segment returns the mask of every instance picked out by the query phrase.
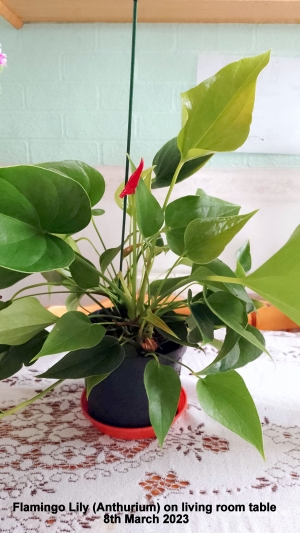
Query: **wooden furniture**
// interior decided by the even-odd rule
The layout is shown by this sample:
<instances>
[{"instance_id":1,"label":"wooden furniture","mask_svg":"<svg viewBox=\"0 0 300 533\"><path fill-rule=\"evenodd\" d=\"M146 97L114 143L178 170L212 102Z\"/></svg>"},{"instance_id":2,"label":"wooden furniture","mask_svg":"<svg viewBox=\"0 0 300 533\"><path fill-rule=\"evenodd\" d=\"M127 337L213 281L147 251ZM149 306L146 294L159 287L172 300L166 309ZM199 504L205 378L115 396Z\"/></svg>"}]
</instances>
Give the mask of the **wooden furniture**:
<instances>
[{"instance_id":1,"label":"wooden furniture","mask_svg":"<svg viewBox=\"0 0 300 533\"><path fill-rule=\"evenodd\" d=\"M139 0L139 22L158 23L300 23L300 0ZM132 0L91 0L84 2L76 0L5 0L0 2L0 14L17 29L21 28L23 23L34 22L116 22L131 22L132 16Z\"/></svg>"}]
</instances>

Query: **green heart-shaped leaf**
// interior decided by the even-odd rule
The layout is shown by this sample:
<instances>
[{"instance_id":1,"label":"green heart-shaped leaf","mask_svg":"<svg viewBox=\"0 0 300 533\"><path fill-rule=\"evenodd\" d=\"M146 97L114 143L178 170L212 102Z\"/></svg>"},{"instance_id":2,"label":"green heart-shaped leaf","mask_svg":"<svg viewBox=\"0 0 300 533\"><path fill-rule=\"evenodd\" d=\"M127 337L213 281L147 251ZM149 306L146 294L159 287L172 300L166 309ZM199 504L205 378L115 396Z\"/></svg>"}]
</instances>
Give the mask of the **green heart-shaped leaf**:
<instances>
[{"instance_id":1,"label":"green heart-shaped leaf","mask_svg":"<svg viewBox=\"0 0 300 533\"><path fill-rule=\"evenodd\" d=\"M248 295L244 287L241 285L233 283L222 283L214 282L210 281L209 284L223 290L231 292L235 296L239 299L245 302L247 306L246 310L248 314L254 310L254 306L252 301ZM231 277L235 278L236 274L225 263L218 259L215 260L207 264L206 263L206 267L218 276ZM195 264L195 273L199 267L199 266Z\"/></svg>"},{"instance_id":2,"label":"green heart-shaped leaf","mask_svg":"<svg viewBox=\"0 0 300 533\"><path fill-rule=\"evenodd\" d=\"M173 138L164 145L155 156L153 160L154 171L156 175L155 179L152 182L152 188L168 187L171 183L177 167L181 159L181 155L177 145L177 138ZM212 155L202 156L184 164L179 173L176 183L178 183L188 178L205 165L212 156Z\"/></svg>"},{"instance_id":3,"label":"green heart-shaped leaf","mask_svg":"<svg viewBox=\"0 0 300 533\"><path fill-rule=\"evenodd\" d=\"M136 204L137 222L139 229L142 234L146 238L158 233L163 224L164 220L164 216L163 211L161 207L156 199L148 189L143 180L140 180L136 190Z\"/></svg>"},{"instance_id":4,"label":"green heart-shaped leaf","mask_svg":"<svg viewBox=\"0 0 300 533\"><path fill-rule=\"evenodd\" d=\"M46 327L57 322L57 317L44 308L40 302L35 297L27 297L25 298L21 298L12 302L11 305L0 311L0 343L11 345L13 346L23 344L32 338Z\"/></svg>"},{"instance_id":5,"label":"green heart-shaped leaf","mask_svg":"<svg viewBox=\"0 0 300 533\"><path fill-rule=\"evenodd\" d=\"M228 371L230 372L212 375L198 381L196 388L199 402L204 411L215 420L235 433L254 446L265 459L264 454L261 423L253 400L241 376L236 371Z\"/></svg>"},{"instance_id":6,"label":"green heart-shaped leaf","mask_svg":"<svg viewBox=\"0 0 300 533\"><path fill-rule=\"evenodd\" d=\"M182 155L182 161L186 161L213 153L231 151L235 150L245 142L248 136L252 119L252 114L254 103L257 76L269 61L270 51L257 56L243 59L228 65L211 77L188 91L181 94L182 103L184 108L186 120L178 136L178 147Z\"/></svg>"},{"instance_id":7,"label":"green heart-shaped leaf","mask_svg":"<svg viewBox=\"0 0 300 533\"><path fill-rule=\"evenodd\" d=\"M252 260L251 261L250 243L248 239L237 251L235 255L236 255L237 263L237 270L236 272L238 276L241 274L246 275L244 274L251 270L251 266Z\"/></svg>"},{"instance_id":8,"label":"green heart-shaped leaf","mask_svg":"<svg viewBox=\"0 0 300 533\"><path fill-rule=\"evenodd\" d=\"M212 218L237 215L239 214L240 206L219 199L208 195L198 188L197 195L193 196L192 195L179 198L167 205L165 216L166 226L171 229L186 227L191 222L196 219Z\"/></svg>"},{"instance_id":9,"label":"green heart-shaped leaf","mask_svg":"<svg viewBox=\"0 0 300 533\"><path fill-rule=\"evenodd\" d=\"M201 334L201 339L204 345L205 344L212 341L214 337L214 316L210 309L205 305L201 303L193 303L190 301L188 301L188 305L192 315L199 330ZM195 339L197 337L191 337Z\"/></svg>"},{"instance_id":10,"label":"green heart-shaped leaf","mask_svg":"<svg viewBox=\"0 0 300 533\"><path fill-rule=\"evenodd\" d=\"M33 166L21 165L23 166L0 168L0 222L2 229L0 240L0 266L10 269L25 272L40 272L68 266L74 260L74 253L70 246L53 234L70 234L81 230L89 223L91 216L91 210L89 198L84 190L76 181L50 170Z\"/></svg>"},{"instance_id":11,"label":"green heart-shaped leaf","mask_svg":"<svg viewBox=\"0 0 300 533\"><path fill-rule=\"evenodd\" d=\"M55 326L48 337L40 352L34 357L37 359L43 356L69 351L76 350L82 348L90 348L99 343L105 334L105 328L100 324L92 324L88 317L82 313L77 311L69 311L58 319Z\"/></svg>"},{"instance_id":12,"label":"green heart-shaped leaf","mask_svg":"<svg viewBox=\"0 0 300 533\"><path fill-rule=\"evenodd\" d=\"M226 246L233 238L244 226L257 211L244 215L206 219L197 219L191 222L187 227L184 234L185 248L185 253L189 259L199 264L205 264L210 262L217 258L222 253Z\"/></svg>"},{"instance_id":13,"label":"green heart-shaped leaf","mask_svg":"<svg viewBox=\"0 0 300 533\"><path fill-rule=\"evenodd\" d=\"M198 375L206 375L224 372L242 367L258 358L262 353L262 351L247 340L234 331L227 327L227 331L223 345L219 353L212 363L206 367L201 371L196 374ZM249 325L247 325L246 329L255 336L262 345L265 346L265 340L261 332L254 327Z\"/></svg>"},{"instance_id":14,"label":"green heart-shaped leaf","mask_svg":"<svg viewBox=\"0 0 300 533\"><path fill-rule=\"evenodd\" d=\"M91 391L94 387L105 379L111 374L110 373L99 375L87 377L85 381L86 385L86 397L88 400L89 395Z\"/></svg>"},{"instance_id":15,"label":"green heart-shaped leaf","mask_svg":"<svg viewBox=\"0 0 300 533\"><path fill-rule=\"evenodd\" d=\"M100 257L100 263L101 271L104 273L107 268L108 268L114 259L119 253L121 249L121 245L117 247L108 249L103 252Z\"/></svg>"},{"instance_id":16,"label":"green heart-shaped leaf","mask_svg":"<svg viewBox=\"0 0 300 533\"><path fill-rule=\"evenodd\" d=\"M241 279L244 285L256 292L279 309L294 321L300 325L300 228L300 224L285 245L260 267L247 277Z\"/></svg>"},{"instance_id":17,"label":"green heart-shaped leaf","mask_svg":"<svg viewBox=\"0 0 300 533\"><path fill-rule=\"evenodd\" d=\"M101 173L94 168L81 161L71 160L65 160L58 162L49 162L36 165L43 168L44 168L53 170L67 176L80 184L84 189L88 195L92 206L98 203L102 197L105 191L105 182ZM104 213L104 210L96 210L96 216ZM101 213L97 213L97 211L101 211Z\"/></svg>"},{"instance_id":18,"label":"green heart-shaped leaf","mask_svg":"<svg viewBox=\"0 0 300 533\"><path fill-rule=\"evenodd\" d=\"M169 247L172 252L179 256L183 255L185 251L185 244L184 237L186 228L185 227L181 227L179 228L173 229L166 231L166 236L167 242Z\"/></svg>"},{"instance_id":19,"label":"green heart-shaped leaf","mask_svg":"<svg viewBox=\"0 0 300 533\"><path fill-rule=\"evenodd\" d=\"M99 275L94 265L90 261L79 254L75 252L75 259L70 266L70 270L72 277L77 285L83 289L87 289L97 287L99 284Z\"/></svg>"},{"instance_id":20,"label":"green heart-shaped leaf","mask_svg":"<svg viewBox=\"0 0 300 533\"><path fill-rule=\"evenodd\" d=\"M0 268L0 289L2 289L10 287L19 281L23 279L29 275L29 274L12 270L1 267Z\"/></svg>"},{"instance_id":21,"label":"green heart-shaped leaf","mask_svg":"<svg viewBox=\"0 0 300 533\"><path fill-rule=\"evenodd\" d=\"M116 369L123 361L125 354L123 349L116 338L109 336L105 336L97 345L91 348L78 350L70 352L44 373L39 376L54 379L72 379L85 378L91 376L95 376L109 373Z\"/></svg>"},{"instance_id":22,"label":"green heart-shaped leaf","mask_svg":"<svg viewBox=\"0 0 300 533\"><path fill-rule=\"evenodd\" d=\"M245 329L247 325L247 316L244 307L240 301L231 294L219 291L211 295L207 298L206 296L206 292L204 289L203 295L206 303L213 313L218 317L229 327L262 351L269 355L263 344L247 329Z\"/></svg>"},{"instance_id":23,"label":"green heart-shaped leaf","mask_svg":"<svg viewBox=\"0 0 300 533\"><path fill-rule=\"evenodd\" d=\"M173 368L168 366L159 364L157 361L153 360L146 364L144 375L144 382L149 403L149 414L151 423L159 442L161 447L172 423L176 413L178 405L181 387L179 376Z\"/></svg>"},{"instance_id":24,"label":"green heart-shaped leaf","mask_svg":"<svg viewBox=\"0 0 300 533\"><path fill-rule=\"evenodd\" d=\"M0 381L13 375L21 369L23 365L28 366L31 364L30 362L41 349L48 335L47 330L42 330L26 343L16 346L0 346Z\"/></svg>"}]
</instances>

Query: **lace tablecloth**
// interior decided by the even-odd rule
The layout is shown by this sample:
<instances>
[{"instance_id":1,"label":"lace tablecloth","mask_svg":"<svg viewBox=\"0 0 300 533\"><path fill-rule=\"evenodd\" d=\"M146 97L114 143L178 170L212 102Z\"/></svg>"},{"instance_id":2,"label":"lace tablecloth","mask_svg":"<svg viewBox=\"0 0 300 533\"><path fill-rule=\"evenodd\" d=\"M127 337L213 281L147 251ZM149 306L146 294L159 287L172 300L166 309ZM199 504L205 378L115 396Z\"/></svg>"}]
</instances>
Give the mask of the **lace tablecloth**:
<instances>
[{"instance_id":1,"label":"lace tablecloth","mask_svg":"<svg viewBox=\"0 0 300 533\"><path fill-rule=\"evenodd\" d=\"M43 399L15 415L3 419L0 424L0 531L10 533L36 532L46 533L91 531L96 532L162 532L207 533L258 532L273 533L299 531L300 512L300 333L267 332L265 336L273 361L264 355L240 372L254 398L263 428L266 458L265 463L254 448L207 416L197 403L194 379L183 369L182 382L188 394L188 409L170 430L162 450L156 440L128 441L115 440L98 432L82 415L79 404L84 381L67 381ZM2 382L0 396L0 409L6 409L34 395L49 386L50 380L34 378L38 371L35 365ZM184 361L194 368L200 368L213 359L213 350L204 354L189 349ZM248 504L256 505L265 510L251 511ZM40 506L26 511L26 505ZM112 505L104 519L106 505ZM41 359L39 370L46 363Z\"/></svg>"}]
</instances>

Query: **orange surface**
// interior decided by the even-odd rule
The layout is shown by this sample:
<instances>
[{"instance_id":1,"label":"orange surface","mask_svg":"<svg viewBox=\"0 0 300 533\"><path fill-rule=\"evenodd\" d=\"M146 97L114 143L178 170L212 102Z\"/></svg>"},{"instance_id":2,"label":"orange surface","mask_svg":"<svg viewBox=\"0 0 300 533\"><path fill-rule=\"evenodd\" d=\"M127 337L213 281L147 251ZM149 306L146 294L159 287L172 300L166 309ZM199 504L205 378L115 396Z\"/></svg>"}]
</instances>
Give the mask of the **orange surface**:
<instances>
[{"instance_id":1,"label":"orange surface","mask_svg":"<svg viewBox=\"0 0 300 533\"><path fill-rule=\"evenodd\" d=\"M260 308L257 312L250 313L249 318L249 323L254 326L256 326L260 330L271 330L275 331L300 329L300 327L275 307L269 306Z\"/></svg>"}]
</instances>

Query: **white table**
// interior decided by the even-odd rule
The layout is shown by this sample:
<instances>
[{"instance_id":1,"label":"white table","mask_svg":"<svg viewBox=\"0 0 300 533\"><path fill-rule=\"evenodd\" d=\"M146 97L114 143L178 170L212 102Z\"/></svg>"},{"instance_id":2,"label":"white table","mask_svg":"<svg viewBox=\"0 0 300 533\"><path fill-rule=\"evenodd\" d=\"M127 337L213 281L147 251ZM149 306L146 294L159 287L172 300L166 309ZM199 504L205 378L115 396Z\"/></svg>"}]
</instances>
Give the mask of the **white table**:
<instances>
[{"instance_id":1,"label":"white table","mask_svg":"<svg viewBox=\"0 0 300 533\"><path fill-rule=\"evenodd\" d=\"M82 415L79 403L84 381L68 380L42 400L15 415L3 419L0 424L0 531L8 533L39 532L43 533L72 532L143 532L226 533L239 532L268 533L295 532L299 530L300 506L300 333L266 332L267 346L273 357L275 364L265 355L240 372L254 398L263 427L266 458L266 464L255 449L234 434L211 419L202 411L196 399L194 379L183 369L182 382L188 394L189 404L187 411L176 423L169 433L162 450L155 440L131 441L115 440L98 432ZM50 385L50 380L34 378L38 372L34 366L1 383L0 408L4 409L30 397ZM103 518L105 513L101 510L94 514L92 508L94 502L104 504L138 505L154 504L159 523L125 523L126 512L120 506L111 512L112 522L105 524ZM212 359L213 353L200 354L189 349L184 361L194 368L200 368ZM56 513L39 510L28 511L12 508L17 502L30 505L62 505L61 510ZM164 515L188 515L188 523L163 523ZM261 503L276 506L276 511L251 512L248 505ZM196 503L206 510L182 512L183 502L191 506ZM153 518L153 512L134 512L134 519ZM85 515L81 504L90 506ZM172 511L165 511L164 506L174 506ZM39 362L40 368L45 364L45 358Z\"/></svg>"}]
</instances>

